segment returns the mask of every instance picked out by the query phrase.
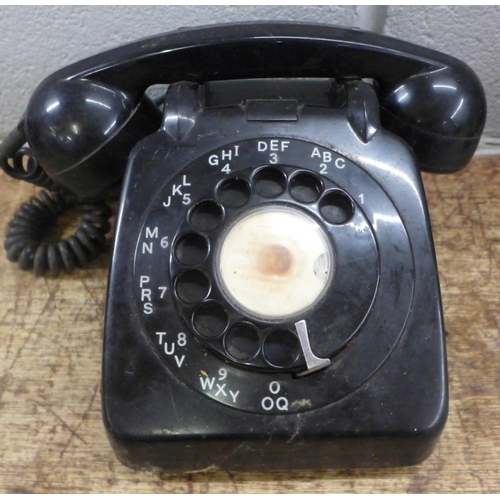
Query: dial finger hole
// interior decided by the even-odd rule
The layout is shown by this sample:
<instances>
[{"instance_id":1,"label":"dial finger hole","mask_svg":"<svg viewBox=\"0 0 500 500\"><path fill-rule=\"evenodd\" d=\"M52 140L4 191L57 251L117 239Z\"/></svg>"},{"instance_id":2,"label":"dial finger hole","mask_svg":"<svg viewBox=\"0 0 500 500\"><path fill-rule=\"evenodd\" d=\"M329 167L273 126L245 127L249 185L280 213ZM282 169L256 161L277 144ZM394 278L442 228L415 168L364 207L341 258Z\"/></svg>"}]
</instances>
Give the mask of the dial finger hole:
<instances>
[{"instance_id":1,"label":"dial finger hole","mask_svg":"<svg viewBox=\"0 0 500 500\"><path fill-rule=\"evenodd\" d=\"M245 204L250 198L251 191L249 183L243 179L235 177L224 181L217 187L217 196L221 203L230 207L239 207Z\"/></svg>"},{"instance_id":2,"label":"dial finger hole","mask_svg":"<svg viewBox=\"0 0 500 500\"><path fill-rule=\"evenodd\" d=\"M198 230L206 232L210 231L218 227L222 222L224 218L224 212L222 206L213 200L203 200L196 204L191 210L189 217L189 222Z\"/></svg>"},{"instance_id":3,"label":"dial finger hole","mask_svg":"<svg viewBox=\"0 0 500 500\"><path fill-rule=\"evenodd\" d=\"M202 236L196 233L187 233L180 237L175 244L174 254L177 260L182 264L190 266L196 265L202 262L206 257L208 255L209 247L207 240Z\"/></svg>"},{"instance_id":4,"label":"dial finger hole","mask_svg":"<svg viewBox=\"0 0 500 500\"><path fill-rule=\"evenodd\" d=\"M247 361L255 357L259 350L260 346L260 338L256 327L250 323L242 322L232 326L225 336L225 348L229 355L235 359L241 361Z\"/></svg>"},{"instance_id":5,"label":"dial finger hole","mask_svg":"<svg viewBox=\"0 0 500 500\"><path fill-rule=\"evenodd\" d=\"M190 304L194 304L203 301L207 296L210 290L210 281L202 272L195 270L189 270L179 276L175 282L175 291L180 300Z\"/></svg>"},{"instance_id":6,"label":"dial finger hole","mask_svg":"<svg viewBox=\"0 0 500 500\"><path fill-rule=\"evenodd\" d=\"M265 340L263 348L264 355L267 361L273 366L283 368L291 365L298 357L301 349L299 340L295 334L287 330L276 330L268 335Z\"/></svg>"},{"instance_id":7,"label":"dial finger hole","mask_svg":"<svg viewBox=\"0 0 500 500\"><path fill-rule=\"evenodd\" d=\"M214 301L208 301L200 305L194 313L193 316L193 326L198 333L204 337L211 338L215 338L222 334L227 328L229 320L226 312L222 305Z\"/></svg>"},{"instance_id":8,"label":"dial finger hole","mask_svg":"<svg viewBox=\"0 0 500 500\"><path fill-rule=\"evenodd\" d=\"M289 189L290 193L295 200L301 203L312 203L318 200L323 190L323 183L317 176L307 173L298 173L291 179Z\"/></svg>"},{"instance_id":9,"label":"dial finger hole","mask_svg":"<svg viewBox=\"0 0 500 500\"><path fill-rule=\"evenodd\" d=\"M281 171L275 168L269 168L263 168L256 173L253 179L254 190L260 195L267 198L273 198L278 196L283 193L286 188L287 180L285 174Z\"/></svg>"},{"instance_id":10,"label":"dial finger hole","mask_svg":"<svg viewBox=\"0 0 500 500\"><path fill-rule=\"evenodd\" d=\"M354 204L347 194L340 190L334 190L325 194L322 198L319 206L321 215L329 222L333 224L344 224L350 220L354 213Z\"/></svg>"}]
</instances>

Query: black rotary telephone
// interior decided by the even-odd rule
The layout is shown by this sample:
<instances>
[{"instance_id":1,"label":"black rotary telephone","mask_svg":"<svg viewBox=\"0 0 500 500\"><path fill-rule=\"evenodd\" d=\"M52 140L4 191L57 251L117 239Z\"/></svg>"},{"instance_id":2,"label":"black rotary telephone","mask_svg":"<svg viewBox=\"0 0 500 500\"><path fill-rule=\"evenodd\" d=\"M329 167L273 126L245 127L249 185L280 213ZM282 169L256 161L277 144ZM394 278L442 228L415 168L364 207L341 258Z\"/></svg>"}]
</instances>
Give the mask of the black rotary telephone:
<instances>
[{"instance_id":1,"label":"black rotary telephone","mask_svg":"<svg viewBox=\"0 0 500 500\"><path fill-rule=\"evenodd\" d=\"M40 249L34 236L27 245L26 215L8 228L8 257L40 272L75 267L90 259L103 243L107 213L95 206L123 183L109 283L104 342L102 397L104 422L117 456L127 465L179 471L201 470L211 466L239 470L397 466L414 464L429 456L445 423L448 403L443 320L436 262L420 171L455 172L471 160L484 125L486 106L482 84L467 65L447 55L379 35L329 26L286 23L256 23L185 29L136 42L81 61L51 75L36 90L17 129L1 145L2 168L15 177L56 188L26 211L56 213L57 200L80 203L83 223L73 240ZM170 84L160 105L144 93L152 84ZM32 153L20 149L27 141ZM19 158L31 154L26 165Z\"/></svg>"}]
</instances>

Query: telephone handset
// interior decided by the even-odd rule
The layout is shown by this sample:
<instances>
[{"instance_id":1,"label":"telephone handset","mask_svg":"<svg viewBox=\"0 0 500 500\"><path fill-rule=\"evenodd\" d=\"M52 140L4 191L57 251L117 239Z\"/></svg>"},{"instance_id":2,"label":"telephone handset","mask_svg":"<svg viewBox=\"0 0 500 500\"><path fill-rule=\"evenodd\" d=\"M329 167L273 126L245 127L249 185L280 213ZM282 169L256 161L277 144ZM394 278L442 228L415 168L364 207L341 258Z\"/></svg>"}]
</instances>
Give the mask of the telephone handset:
<instances>
[{"instance_id":1,"label":"telephone handset","mask_svg":"<svg viewBox=\"0 0 500 500\"><path fill-rule=\"evenodd\" d=\"M127 465L161 467L168 470L197 470L212 466L239 470L389 466L414 464L429 456L446 420L447 400L445 349L440 293L432 239L419 170L450 173L461 168L473 157L487 115L484 93L476 74L461 61L434 51L371 33L327 26L289 23L254 23L185 29L136 42L81 61L51 75L36 90L18 127L1 146L0 161L5 172L41 185L54 183L84 202L112 194L125 175L109 282L104 345L102 393L104 422L117 456ZM144 92L153 84L170 84L160 108ZM14 156L27 141L35 158L24 169ZM89 229L83 243L96 233Z\"/></svg>"}]
</instances>

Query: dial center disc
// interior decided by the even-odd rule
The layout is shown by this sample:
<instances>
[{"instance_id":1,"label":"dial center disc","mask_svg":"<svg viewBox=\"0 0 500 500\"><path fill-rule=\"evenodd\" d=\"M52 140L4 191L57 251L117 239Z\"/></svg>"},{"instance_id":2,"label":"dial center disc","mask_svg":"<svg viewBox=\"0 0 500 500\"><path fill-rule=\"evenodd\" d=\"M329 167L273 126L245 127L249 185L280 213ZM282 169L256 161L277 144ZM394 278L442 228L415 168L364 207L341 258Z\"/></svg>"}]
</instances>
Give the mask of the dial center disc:
<instances>
[{"instance_id":1,"label":"dial center disc","mask_svg":"<svg viewBox=\"0 0 500 500\"><path fill-rule=\"evenodd\" d=\"M312 217L295 208L283 205L265 205L247 212L228 228L222 236L218 247L216 268L221 287L231 302L245 312L256 317L275 320L290 318L306 311L315 305L325 293L332 279L334 271L334 257L332 247L326 233Z\"/></svg>"}]
</instances>

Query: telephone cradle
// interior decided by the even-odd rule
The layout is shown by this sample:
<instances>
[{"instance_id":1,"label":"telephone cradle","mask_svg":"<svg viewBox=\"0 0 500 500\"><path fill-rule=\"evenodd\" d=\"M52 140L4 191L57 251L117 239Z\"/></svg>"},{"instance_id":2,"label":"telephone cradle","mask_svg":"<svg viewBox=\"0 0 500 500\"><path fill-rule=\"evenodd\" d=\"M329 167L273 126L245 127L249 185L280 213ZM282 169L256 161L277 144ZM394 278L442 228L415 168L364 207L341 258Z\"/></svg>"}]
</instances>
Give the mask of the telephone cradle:
<instances>
[{"instance_id":1,"label":"telephone cradle","mask_svg":"<svg viewBox=\"0 0 500 500\"><path fill-rule=\"evenodd\" d=\"M466 165L476 149L486 118L485 94L475 73L460 60L428 49L372 33L321 25L273 22L223 25L183 29L126 45L76 63L49 76L35 91L18 126L1 145L0 162L7 174L53 189L45 204L77 202L82 209L82 225L75 237L54 247L40 245L19 220L8 227L6 247L10 259L39 273L70 270L91 259L103 244L109 213L99 203L122 190L107 293L102 379L103 420L115 453L124 464L137 468L157 467L169 471L195 471L215 467L231 470L302 469L407 466L429 457L446 423L448 400L444 327L436 260L420 171L455 172ZM169 84L160 99L152 100L145 91L154 84ZM20 156L30 155L27 167L20 164Z\"/></svg>"}]
</instances>

